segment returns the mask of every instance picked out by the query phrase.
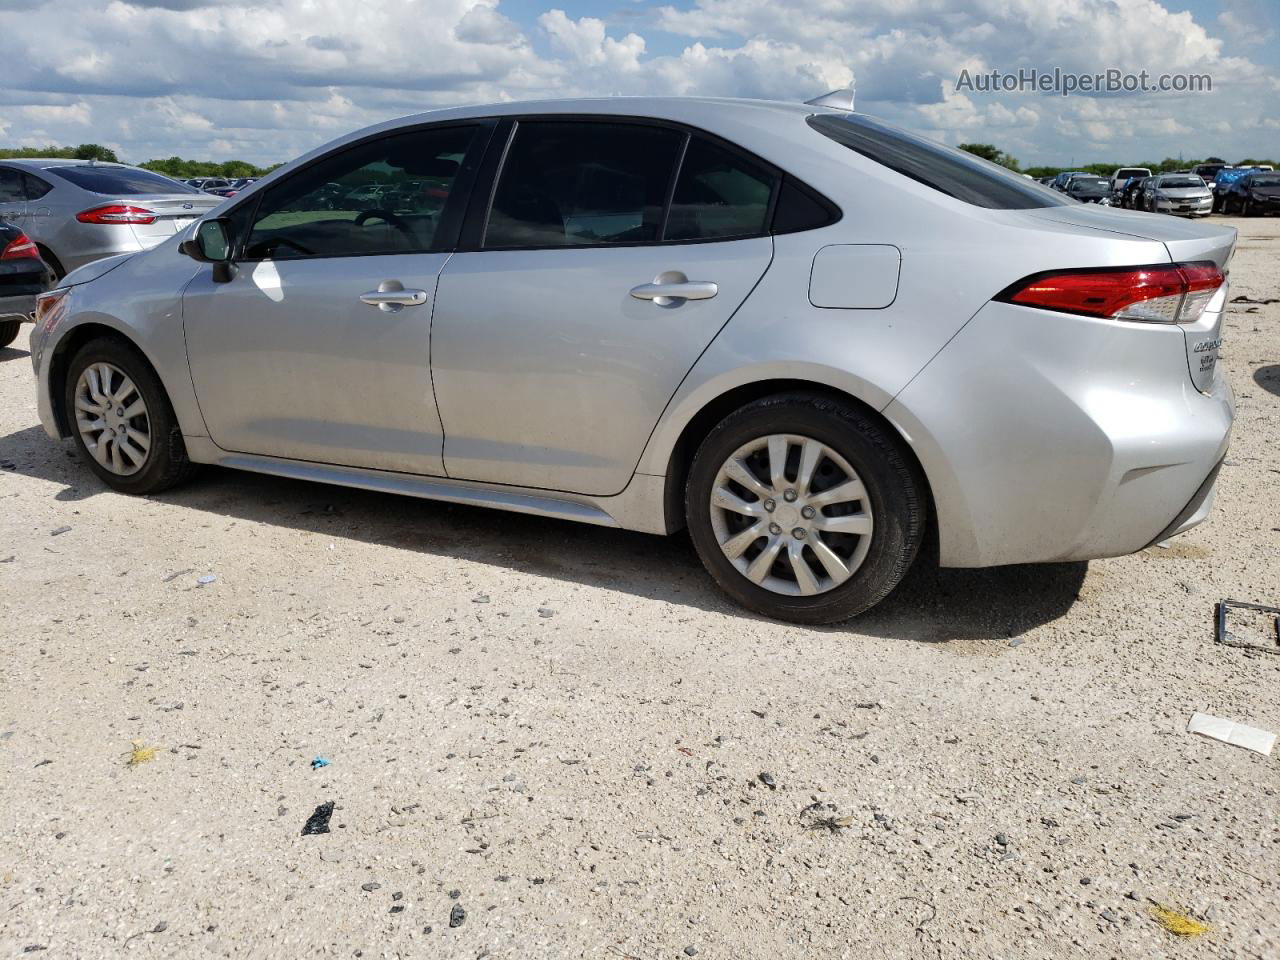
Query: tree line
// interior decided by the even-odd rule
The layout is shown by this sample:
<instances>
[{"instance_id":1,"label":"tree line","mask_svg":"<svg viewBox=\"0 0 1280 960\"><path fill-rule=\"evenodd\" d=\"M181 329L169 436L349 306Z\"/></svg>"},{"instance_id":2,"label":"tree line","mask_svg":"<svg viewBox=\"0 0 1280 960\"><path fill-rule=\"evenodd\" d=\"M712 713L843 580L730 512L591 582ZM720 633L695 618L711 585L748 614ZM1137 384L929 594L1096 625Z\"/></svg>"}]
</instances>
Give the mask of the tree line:
<instances>
[{"instance_id":1,"label":"tree line","mask_svg":"<svg viewBox=\"0 0 1280 960\"><path fill-rule=\"evenodd\" d=\"M960 149L999 164L1013 171L1037 178L1051 176L1067 170L1077 170L1108 177L1121 166L1147 167L1157 174L1192 168L1200 163L1224 162L1220 158L1210 157L1200 160L1184 160L1168 157L1159 162L1149 161L1134 164L1092 163L1074 167L1042 166L1020 167L1016 159L992 144L966 143L958 145ZM139 166L179 180L201 177L224 177L228 179L263 176L281 164L262 167L241 160L215 161L192 160L172 156L164 159L154 159L143 162ZM0 158L29 158L42 157L120 162L112 148L90 143L71 147L50 146L35 148L0 148ZM1233 166L1251 166L1261 164L1278 165L1270 159L1245 158L1235 162Z\"/></svg>"},{"instance_id":2,"label":"tree line","mask_svg":"<svg viewBox=\"0 0 1280 960\"><path fill-rule=\"evenodd\" d=\"M215 161L190 160L175 156L167 158L147 160L137 166L180 180L198 177L224 177L229 179L261 176L274 169L281 164L262 167L241 160ZM113 149L102 145L90 143L72 147L51 145L43 147L25 148L0 148L0 159L11 158L47 158L92 160L115 163L121 162Z\"/></svg>"},{"instance_id":3,"label":"tree line","mask_svg":"<svg viewBox=\"0 0 1280 960\"><path fill-rule=\"evenodd\" d=\"M1016 159L992 144L974 143L959 144L959 149L999 164L1013 171L1037 178L1052 176L1065 171L1080 171L1108 177L1117 169L1127 166L1148 168L1155 174L1159 174L1191 169L1202 163L1224 163L1221 158L1214 157L1186 160L1168 157L1159 162L1149 161L1129 164L1115 163L1091 163L1074 167L1042 166L1020 167ZM1232 166L1245 167L1263 164L1277 165L1273 160L1249 157L1233 162Z\"/></svg>"}]
</instances>

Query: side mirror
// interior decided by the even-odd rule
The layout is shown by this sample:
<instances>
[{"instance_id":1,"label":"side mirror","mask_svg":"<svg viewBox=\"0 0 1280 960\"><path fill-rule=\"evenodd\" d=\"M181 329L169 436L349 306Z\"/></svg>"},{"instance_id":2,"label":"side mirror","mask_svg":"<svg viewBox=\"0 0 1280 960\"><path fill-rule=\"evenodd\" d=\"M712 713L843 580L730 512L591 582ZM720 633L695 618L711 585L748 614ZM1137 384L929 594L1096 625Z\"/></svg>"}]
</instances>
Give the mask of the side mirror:
<instances>
[{"instance_id":1,"label":"side mirror","mask_svg":"<svg viewBox=\"0 0 1280 960\"><path fill-rule=\"evenodd\" d=\"M181 252L199 262L213 263L212 280L222 283L229 282L236 274L236 268L231 259L232 245L228 222L225 218L213 218L199 223L194 237L182 242L179 248Z\"/></svg>"}]
</instances>

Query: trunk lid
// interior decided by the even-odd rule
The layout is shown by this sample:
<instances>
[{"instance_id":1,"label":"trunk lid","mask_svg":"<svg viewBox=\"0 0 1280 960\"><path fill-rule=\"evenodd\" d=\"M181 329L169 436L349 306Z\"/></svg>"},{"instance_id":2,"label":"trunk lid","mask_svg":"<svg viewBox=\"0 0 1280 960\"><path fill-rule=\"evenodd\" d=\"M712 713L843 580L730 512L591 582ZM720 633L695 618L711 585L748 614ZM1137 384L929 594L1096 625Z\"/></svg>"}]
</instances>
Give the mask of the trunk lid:
<instances>
[{"instance_id":1,"label":"trunk lid","mask_svg":"<svg viewBox=\"0 0 1280 960\"><path fill-rule=\"evenodd\" d=\"M144 246L153 246L179 231L223 202L223 198L210 195L184 193L167 195L134 195L123 198L117 202L148 209L156 213L156 219L151 224L133 224L132 229L139 242Z\"/></svg>"},{"instance_id":2,"label":"trunk lid","mask_svg":"<svg viewBox=\"0 0 1280 960\"><path fill-rule=\"evenodd\" d=\"M1235 228L1215 225L1162 215L1119 210L1093 205L1082 204L1037 209L1026 213L1037 219L1086 227L1102 231L1156 241L1164 244L1172 262L1212 261L1221 270L1225 271L1236 244L1237 232Z\"/></svg>"}]
</instances>

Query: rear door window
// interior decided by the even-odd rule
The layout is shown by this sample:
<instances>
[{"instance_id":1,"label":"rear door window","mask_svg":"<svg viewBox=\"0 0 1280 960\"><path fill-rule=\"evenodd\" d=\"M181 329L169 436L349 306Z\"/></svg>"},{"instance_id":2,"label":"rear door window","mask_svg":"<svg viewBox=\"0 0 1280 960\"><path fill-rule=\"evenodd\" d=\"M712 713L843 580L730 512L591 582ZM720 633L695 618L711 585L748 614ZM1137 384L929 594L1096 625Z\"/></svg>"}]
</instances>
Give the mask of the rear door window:
<instances>
[{"instance_id":1,"label":"rear door window","mask_svg":"<svg viewBox=\"0 0 1280 960\"><path fill-rule=\"evenodd\" d=\"M21 173L10 168L0 168L0 203L10 203L25 202L26 194L23 177Z\"/></svg>"},{"instance_id":2,"label":"rear door window","mask_svg":"<svg viewBox=\"0 0 1280 960\"><path fill-rule=\"evenodd\" d=\"M1075 202L999 165L954 148L920 137L860 114L819 114L808 117L809 126L838 143L894 171L947 195L976 206L995 209L1026 209L1056 206Z\"/></svg>"},{"instance_id":3,"label":"rear door window","mask_svg":"<svg viewBox=\"0 0 1280 960\"><path fill-rule=\"evenodd\" d=\"M608 121L534 121L518 123L495 189L483 242L484 248L563 247L652 242L660 240L668 194L685 135L682 131L654 125Z\"/></svg>"},{"instance_id":4,"label":"rear door window","mask_svg":"<svg viewBox=\"0 0 1280 960\"><path fill-rule=\"evenodd\" d=\"M473 125L428 128L379 138L321 159L263 194L244 252L245 259L284 259L426 252L434 248L437 230L464 161L480 127Z\"/></svg>"},{"instance_id":5,"label":"rear door window","mask_svg":"<svg viewBox=\"0 0 1280 960\"><path fill-rule=\"evenodd\" d=\"M773 197L779 181L777 175L733 151L700 137L694 137L688 145L676 185L664 240L725 239L758 236L768 233Z\"/></svg>"}]
</instances>

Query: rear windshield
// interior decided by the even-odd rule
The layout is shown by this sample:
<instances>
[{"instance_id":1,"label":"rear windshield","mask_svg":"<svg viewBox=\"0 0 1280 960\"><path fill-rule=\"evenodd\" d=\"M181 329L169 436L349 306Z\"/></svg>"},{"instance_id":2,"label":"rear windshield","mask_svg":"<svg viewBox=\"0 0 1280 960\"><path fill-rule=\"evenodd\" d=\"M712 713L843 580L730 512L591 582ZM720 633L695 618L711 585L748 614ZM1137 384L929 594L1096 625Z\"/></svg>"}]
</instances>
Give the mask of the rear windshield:
<instances>
[{"instance_id":1,"label":"rear windshield","mask_svg":"<svg viewBox=\"0 0 1280 960\"><path fill-rule=\"evenodd\" d=\"M1255 176L1251 181L1253 186L1257 187L1268 186L1266 187L1280 186L1280 176Z\"/></svg>"},{"instance_id":2,"label":"rear windshield","mask_svg":"<svg viewBox=\"0 0 1280 960\"><path fill-rule=\"evenodd\" d=\"M1073 202L1056 192L999 165L960 150L909 133L864 115L850 113L844 115L820 114L807 118L808 124L823 135L886 167L956 199L981 207L996 209L1025 209L1057 206Z\"/></svg>"},{"instance_id":3,"label":"rear windshield","mask_svg":"<svg viewBox=\"0 0 1280 960\"><path fill-rule=\"evenodd\" d=\"M1150 176L1150 171L1145 168L1122 168L1115 176L1116 179L1144 176Z\"/></svg>"},{"instance_id":4,"label":"rear windshield","mask_svg":"<svg viewBox=\"0 0 1280 960\"><path fill-rule=\"evenodd\" d=\"M45 168L44 172L58 176L85 190L99 194L121 196L166 193L199 193L195 189L184 183L142 169L125 167L110 167L86 164Z\"/></svg>"},{"instance_id":5,"label":"rear windshield","mask_svg":"<svg viewBox=\"0 0 1280 960\"><path fill-rule=\"evenodd\" d=\"M1109 188L1110 181L1100 178L1074 178L1070 184L1071 191L1086 190L1103 190Z\"/></svg>"},{"instance_id":6,"label":"rear windshield","mask_svg":"<svg viewBox=\"0 0 1280 960\"><path fill-rule=\"evenodd\" d=\"M1159 185L1163 188L1189 188L1204 187L1204 182L1198 177L1176 177L1162 180Z\"/></svg>"}]
</instances>

